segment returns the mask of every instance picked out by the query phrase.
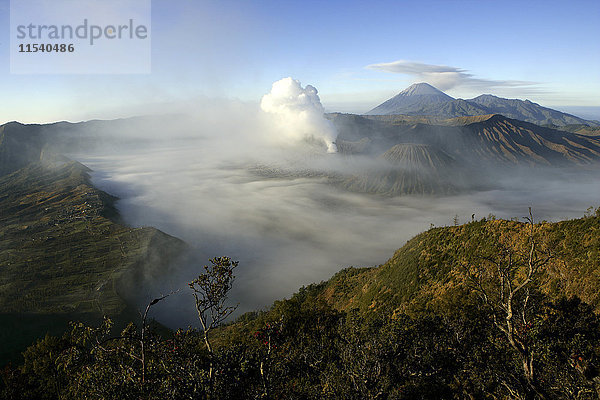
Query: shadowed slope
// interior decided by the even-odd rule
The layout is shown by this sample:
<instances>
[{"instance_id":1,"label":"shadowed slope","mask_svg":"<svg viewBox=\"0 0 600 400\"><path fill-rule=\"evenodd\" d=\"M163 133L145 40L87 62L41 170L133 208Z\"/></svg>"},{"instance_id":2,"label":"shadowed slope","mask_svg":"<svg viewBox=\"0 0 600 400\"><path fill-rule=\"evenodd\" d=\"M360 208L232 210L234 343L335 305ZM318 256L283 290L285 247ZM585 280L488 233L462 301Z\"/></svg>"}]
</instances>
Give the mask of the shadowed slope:
<instances>
[{"instance_id":1,"label":"shadowed slope","mask_svg":"<svg viewBox=\"0 0 600 400\"><path fill-rule=\"evenodd\" d=\"M32 163L10 174L0 177L0 310L0 323L11 328L0 335L0 365L16 358L25 347L48 332L59 334L69 328L68 320L83 320L94 323L106 315L123 323L138 317L132 311L140 293L149 282L169 274L169 266L186 248L184 243L153 228L130 228L115 222L119 217L114 205L115 198L90 186L86 167L76 162L53 161Z\"/></svg>"}]
</instances>

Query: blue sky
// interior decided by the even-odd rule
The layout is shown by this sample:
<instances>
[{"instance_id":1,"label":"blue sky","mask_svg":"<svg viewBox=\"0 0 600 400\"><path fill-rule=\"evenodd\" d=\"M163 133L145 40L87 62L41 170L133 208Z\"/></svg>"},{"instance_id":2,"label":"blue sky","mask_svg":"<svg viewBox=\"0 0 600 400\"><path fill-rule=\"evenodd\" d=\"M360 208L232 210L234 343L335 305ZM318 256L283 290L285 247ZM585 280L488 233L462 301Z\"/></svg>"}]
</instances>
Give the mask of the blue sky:
<instances>
[{"instance_id":1,"label":"blue sky","mask_svg":"<svg viewBox=\"0 0 600 400\"><path fill-rule=\"evenodd\" d=\"M600 2L594 1L353 1L294 1L276 0L218 1L156 0L152 2L152 73L144 75L12 75L9 66L9 1L0 0L0 123L12 120L31 122L123 117L166 104L173 106L213 97L258 101L274 81L289 76L317 87L327 111L364 112L412 83L426 80L455 97L469 98L484 93L531 100L547 106L600 106Z\"/></svg>"}]
</instances>

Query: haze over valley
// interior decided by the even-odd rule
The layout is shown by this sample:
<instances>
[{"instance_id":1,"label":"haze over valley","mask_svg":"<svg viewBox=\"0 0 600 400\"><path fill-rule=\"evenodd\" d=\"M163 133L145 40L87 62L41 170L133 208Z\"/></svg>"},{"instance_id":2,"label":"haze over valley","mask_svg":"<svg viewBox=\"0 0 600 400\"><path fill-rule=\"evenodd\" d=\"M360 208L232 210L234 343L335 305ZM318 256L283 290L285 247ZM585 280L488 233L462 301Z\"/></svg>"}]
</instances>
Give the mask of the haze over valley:
<instances>
[{"instance_id":1,"label":"haze over valley","mask_svg":"<svg viewBox=\"0 0 600 400\"><path fill-rule=\"evenodd\" d=\"M158 294L185 287L208 258L225 254L241 262L237 273L239 281L230 297L240 304L238 313L268 306L276 299L289 296L301 286L327 279L342 267L379 265L411 237L432 227L464 223L493 214L501 218L521 218L531 205L538 219L555 220L579 217L600 198L600 178L597 171L600 154L600 139L594 133L599 124L525 102L497 98L484 109L490 114L464 116L464 109L455 114L425 112L456 101L425 83L413 85L367 115L325 114L316 88L288 77L276 82L260 104L236 102L193 104L182 114L72 124L26 125L12 123L2 126L1 166L5 176L35 160L75 159L90 169L91 183L99 189L120 199L114 203L124 223L133 227L153 227L182 240L190 247L171 267L155 266L145 283L132 292L139 307ZM195 323L195 313L175 313L174 309L190 309L191 297L181 294L157 307L160 321L174 327ZM518 112L548 116L546 127L507 117L503 113L513 116ZM386 115L372 115L385 104ZM589 135L577 134L582 122Z\"/></svg>"},{"instance_id":2,"label":"haze over valley","mask_svg":"<svg viewBox=\"0 0 600 400\"><path fill-rule=\"evenodd\" d=\"M326 279L346 266L370 266L382 263L399 247L416 234L435 226L453 225L455 216L461 224L493 214L501 218L521 218L532 205L537 219L556 220L579 217L600 198L600 179L597 173L599 142L596 138L542 127L497 115L451 119L406 116L382 117L336 114L324 115L315 90L290 79L279 82L289 92L278 106L271 104L269 110L278 109L276 115L253 104L233 104L204 113L201 106L193 115L99 123L73 129L84 145L65 154L91 168L92 184L121 199L115 205L129 226L152 226L185 241L192 249L190 256L180 261L171 276L141 290L140 305L152 296L185 286L208 257L225 254L241 261L237 274L241 283L232 292L232 301L240 303L239 312L265 307L275 299L289 296L300 286ZM169 310L191 302L185 295L159 306L162 321L172 326L195 322L191 311L187 320ZM337 144L335 153L328 142Z\"/></svg>"}]
</instances>

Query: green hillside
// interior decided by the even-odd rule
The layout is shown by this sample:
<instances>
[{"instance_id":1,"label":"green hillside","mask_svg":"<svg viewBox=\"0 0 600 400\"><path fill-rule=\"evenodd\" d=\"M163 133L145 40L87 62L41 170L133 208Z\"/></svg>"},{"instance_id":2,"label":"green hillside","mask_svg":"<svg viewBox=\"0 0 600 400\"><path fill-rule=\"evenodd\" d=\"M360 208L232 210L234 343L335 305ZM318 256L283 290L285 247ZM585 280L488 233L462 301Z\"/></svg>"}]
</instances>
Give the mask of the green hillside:
<instances>
[{"instance_id":1,"label":"green hillside","mask_svg":"<svg viewBox=\"0 0 600 400\"><path fill-rule=\"evenodd\" d=\"M18 354L23 348L49 329L54 333L66 329L68 320L81 319L88 321L99 321L104 314L117 319L129 319L132 283L143 284L143 277L159 276L168 272L168 264L186 247L181 241L152 228L130 228L115 222L119 218L112 197L90 185L86 167L76 162L55 161L33 163L10 174L0 177L0 305L2 325L12 327L0 333L0 362L10 355ZM18 340L22 347L14 346L12 340Z\"/></svg>"},{"instance_id":2,"label":"green hillside","mask_svg":"<svg viewBox=\"0 0 600 400\"><path fill-rule=\"evenodd\" d=\"M416 236L401 248L384 264L378 267L358 269L352 268L341 271L323 285L319 296L338 310L358 308L364 311L375 308L390 307L400 312L439 311L456 302L468 291L463 264L474 257L496 254L498 242L522 247L527 235L527 225L521 222L491 219L486 219L459 226L435 228ZM543 239L546 247L552 251L554 257L541 273L541 290L552 298L577 296L600 312L600 216L591 217L554 223L542 223L536 226L536 235Z\"/></svg>"},{"instance_id":3,"label":"green hillside","mask_svg":"<svg viewBox=\"0 0 600 400\"><path fill-rule=\"evenodd\" d=\"M41 398L48 399L102 398L107 399L407 399L597 399L600 394L600 335L599 297L600 211L578 220L533 225L490 218L458 226L431 229L410 240L387 262L379 267L343 270L328 281L302 288L289 299L276 301L269 310L244 314L237 321L206 334L189 328L164 338L131 325L119 335L110 334L107 323L96 328L79 324L62 337L47 337L27 349L22 367L0 371L0 398L13 399ZM230 287L233 269L208 268L194 284L204 283L209 297L200 297L207 308L198 308L200 314L219 310ZM528 269L528 260L539 267Z\"/></svg>"}]
</instances>

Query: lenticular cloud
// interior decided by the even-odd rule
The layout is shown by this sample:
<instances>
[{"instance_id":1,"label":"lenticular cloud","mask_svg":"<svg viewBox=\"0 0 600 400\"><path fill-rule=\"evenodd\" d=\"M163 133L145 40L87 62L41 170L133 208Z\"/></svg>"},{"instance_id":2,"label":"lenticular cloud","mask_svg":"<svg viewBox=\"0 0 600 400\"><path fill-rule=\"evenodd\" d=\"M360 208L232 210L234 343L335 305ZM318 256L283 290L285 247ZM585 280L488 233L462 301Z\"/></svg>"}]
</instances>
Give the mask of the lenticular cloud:
<instances>
[{"instance_id":1,"label":"lenticular cloud","mask_svg":"<svg viewBox=\"0 0 600 400\"><path fill-rule=\"evenodd\" d=\"M317 89L309 84L304 89L298 80L288 77L273 83L271 91L262 98L261 109L271 117L277 125L277 141L284 143L310 142L322 144L327 147L327 152L333 153L337 151L335 140L337 133L332 123L324 118L324 110L319 98Z\"/></svg>"}]
</instances>

